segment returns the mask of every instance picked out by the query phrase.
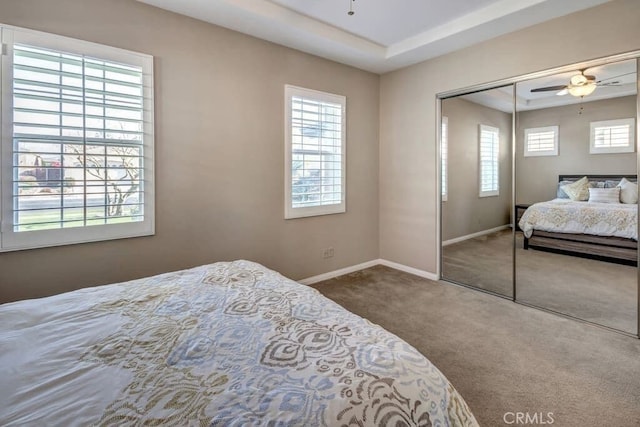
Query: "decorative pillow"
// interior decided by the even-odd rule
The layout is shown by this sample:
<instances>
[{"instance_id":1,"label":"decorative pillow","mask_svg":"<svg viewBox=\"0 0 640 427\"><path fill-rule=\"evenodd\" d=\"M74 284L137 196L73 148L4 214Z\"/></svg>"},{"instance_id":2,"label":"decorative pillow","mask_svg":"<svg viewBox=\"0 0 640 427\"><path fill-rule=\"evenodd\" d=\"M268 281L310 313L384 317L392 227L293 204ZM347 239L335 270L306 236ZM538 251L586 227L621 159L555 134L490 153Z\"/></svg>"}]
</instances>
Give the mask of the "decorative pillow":
<instances>
[{"instance_id":1,"label":"decorative pillow","mask_svg":"<svg viewBox=\"0 0 640 427\"><path fill-rule=\"evenodd\" d=\"M563 191L562 187L565 185L570 184L575 181L571 181L563 180L558 183L557 193L556 198L565 199L569 199L569 196Z\"/></svg>"},{"instance_id":2,"label":"decorative pillow","mask_svg":"<svg viewBox=\"0 0 640 427\"><path fill-rule=\"evenodd\" d=\"M589 188L589 202L604 203L620 203L620 188L616 187L617 188Z\"/></svg>"},{"instance_id":3,"label":"decorative pillow","mask_svg":"<svg viewBox=\"0 0 640 427\"><path fill-rule=\"evenodd\" d=\"M578 201L587 201L589 198L589 182L586 176L570 184L564 185L561 188L569 197L571 200Z\"/></svg>"},{"instance_id":4,"label":"decorative pillow","mask_svg":"<svg viewBox=\"0 0 640 427\"><path fill-rule=\"evenodd\" d=\"M620 199L622 203L629 204L634 204L638 202L638 188L637 184L630 181L623 177L617 187L620 188Z\"/></svg>"}]
</instances>

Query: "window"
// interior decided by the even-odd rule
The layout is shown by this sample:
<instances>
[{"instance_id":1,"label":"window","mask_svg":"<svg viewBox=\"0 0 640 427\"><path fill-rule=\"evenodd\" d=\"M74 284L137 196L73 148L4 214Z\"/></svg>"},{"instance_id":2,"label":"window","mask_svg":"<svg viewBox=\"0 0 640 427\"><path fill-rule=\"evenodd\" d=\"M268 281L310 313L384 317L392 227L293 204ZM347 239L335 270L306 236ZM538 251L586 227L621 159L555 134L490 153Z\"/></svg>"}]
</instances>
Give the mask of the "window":
<instances>
[{"instance_id":1,"label":"window","mask_svg":"<svg viewBox=\"0 0 640 427\"><path fill-rule=\"evenodd\" d=\"M0 178L2 191L2 220L0 250L5 251L149 235L154 233L153 176L153 114L152 57L136 53L59 36L11 27L0 27L3 46L1 84L2 174Z\"/></svg>"},{"instance_id":2,"label":"window","mask_svg":"<svg viewBox=\"0 0 640 427\"><path fill-rule=\"evenodd\" d=\"M525 147L524 156L526 157L539 156L558 156L558 126L548 126L550 127L545 127L525 129Z\"/></svg>"},{"instance_id":3,"label":"window","mask_svg":"<svg viewBox=\"0 0 640 427\"><path fill-rule=\"evenodd\" d=\"M495 196L499 195L499 129L494 127L483 125L479 125L479 197Z\"/></svg>"},{"instance_id":4,"label":"window","mask_svg":"<svg viewBox=\"0 0 640 427\"><path fill-rule=\"evenodd\" d=\"M448 118L443 116L441 124L441 183L442 201L447 201L448 191L448 169L447 171L448 163Z\"/></svg>"},{"instance_id":5,"label":"window","mask_svg":"<svg viewBox=\"0 0 640 427\"><path fill-rule=\"evenodd\" d=\"M621 153L634 152L635 144L634 127L635 119L629 118L630 119L611 120L605 121L591 122L590 127L590 154L615 153Z\"/></svg>"},{"instance_id":6,"label":"window","mask_svg":"<svg viewBox=\"0 0 640 427\"><path fill-rule=\"evenodd\" d=\"M285 215L286 219L345 212L345 117L346 97L287 85L285 85L285 116L286 120L285 145Z\"/></svg>"}]
</instances>

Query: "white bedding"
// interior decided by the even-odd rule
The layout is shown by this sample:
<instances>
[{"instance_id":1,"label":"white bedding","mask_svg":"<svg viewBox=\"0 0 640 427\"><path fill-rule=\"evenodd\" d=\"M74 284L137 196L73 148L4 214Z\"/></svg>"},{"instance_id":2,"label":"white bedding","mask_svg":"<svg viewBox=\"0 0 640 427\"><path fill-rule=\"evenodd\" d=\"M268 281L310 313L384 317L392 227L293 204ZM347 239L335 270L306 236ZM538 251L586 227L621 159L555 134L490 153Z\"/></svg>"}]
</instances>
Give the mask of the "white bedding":
<instances>
[{"instance_id":1,"label":"white bedding","mask_svg":"<svg viewBox=\"0 0 640 427\"><path fill-rule=\"evenodd\" d=\"M315 426L354 425L478 426L464 401L439 370L411 346L385 330L335 304L315 290L292 281L248 260L214 264L124 283L81 290L47 298L0 305L0 426L166 425L171 426Z\"/></svg>"},{"instance_id":2,"label":"white bedding","mask_svg":"<svg viewBox=\"0 0 640 427\"><path fill-rule=\"evenodd\" d=\"M601 236L613 236L637 240L637 224L638 218L637 205L633 204L607 203L598 203L578 201L572 201L568 199L555 199L550 201L537 203L530 206L521 217L519 225L526 237L531 237L534 230L563 233L586 234Z\"/></svg>"}]
</instances>

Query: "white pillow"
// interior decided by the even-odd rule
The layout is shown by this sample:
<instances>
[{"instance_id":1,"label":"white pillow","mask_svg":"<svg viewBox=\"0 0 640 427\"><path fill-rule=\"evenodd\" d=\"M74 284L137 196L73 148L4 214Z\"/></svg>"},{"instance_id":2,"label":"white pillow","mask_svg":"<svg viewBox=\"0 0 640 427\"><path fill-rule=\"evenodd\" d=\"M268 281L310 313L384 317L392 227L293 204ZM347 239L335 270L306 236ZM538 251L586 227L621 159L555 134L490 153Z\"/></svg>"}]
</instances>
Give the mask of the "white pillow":
<instances>
[{"instance_id":1,"label":"white pillow","mask_svg":"<svg viewBox=\"0 0 640 427\"><path fill-rule=\"evenodd\" d=\"M619 186L614 188L589 188L589 202L604 203L620 203L620 190Z\"/></svg>"},{"instance_id":2,"label":"white pillow","mask_svg":"<svg viewBox=\"0 0 640 427\"><path fill-rule=\"evenodd\" d=\"M638 202L638 188L637 184L630 181L623 177L619 184L616 186L620 188L620 199L622 203L629 204L634 204Z\"/></svg>"},{"instance_id":3,"label":"white pillow","mask_svg":"<svg viewBox=\"0 0 640 427\"><path fill-rule=\"evenodd\" d=\"M560 188L569 196L569 198L574 201L587 201L589 198L589 182L586 176L570 184L564 185Z\"/></svg>"}]
</instances>

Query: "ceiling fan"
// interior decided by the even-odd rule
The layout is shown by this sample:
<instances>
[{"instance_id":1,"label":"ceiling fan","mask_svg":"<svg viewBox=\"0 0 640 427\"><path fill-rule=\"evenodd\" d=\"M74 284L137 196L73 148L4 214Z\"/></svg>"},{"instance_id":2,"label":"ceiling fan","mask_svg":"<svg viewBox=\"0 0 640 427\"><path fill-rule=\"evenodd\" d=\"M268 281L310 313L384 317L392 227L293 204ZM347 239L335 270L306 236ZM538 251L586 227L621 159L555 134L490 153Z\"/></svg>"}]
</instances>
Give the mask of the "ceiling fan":
<instances>
[{"instance_id":1,"label":"ceiling fan","mask_svg":"<svg viewBox=\"0 0 640 427\"><path fill-rule=\"evenodd\" d=\"M583 97L591 94L599 86L605 86L616 85L620 83L620 81L608 81L625 75L617 76L597 81L595 76L584 74L585 70L580 70L580 73L571 77L568 85L558 85L531 89L531 93L550 91L555 91L560 96L568 94L578 97Z\"/></svg>"}]
</instances>

